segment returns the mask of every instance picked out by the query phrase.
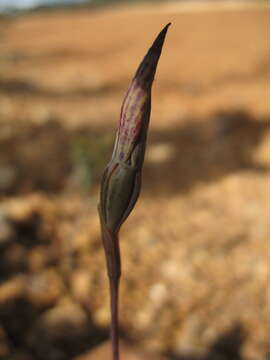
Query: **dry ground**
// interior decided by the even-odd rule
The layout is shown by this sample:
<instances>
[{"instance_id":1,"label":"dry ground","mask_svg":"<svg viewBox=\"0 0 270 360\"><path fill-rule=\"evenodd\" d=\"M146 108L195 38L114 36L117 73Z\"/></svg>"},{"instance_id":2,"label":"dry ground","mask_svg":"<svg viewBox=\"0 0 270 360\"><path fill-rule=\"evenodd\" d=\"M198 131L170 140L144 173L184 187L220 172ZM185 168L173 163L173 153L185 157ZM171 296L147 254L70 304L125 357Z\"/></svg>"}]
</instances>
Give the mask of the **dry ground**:
<instances>
[{"instance_id":1,"label":"dry ground","mask_svg":"<svg viewBox=\"0 0 270 360\"><path fill-rule=\"evenodd\" d=\"M232 359L267 359L270 353L269 224L270 172L270 10L268 6L254 7L202 9L165 4L157 6L145 6L25 15L0 24L0 188L2 201L0 211L1 280L0 291L0 359L69 360L85 352L108 337L109 318L107 285L96 210L97 196L97 180L108 158L123 96L133 73L157 32L168 22L172 22L158 69L153 91L152 115L142 195L137 207L122 231L123 274L121 292L121 325L123 338L156 357L162 353L168 359Z\"/></svg>"}]
</instances>

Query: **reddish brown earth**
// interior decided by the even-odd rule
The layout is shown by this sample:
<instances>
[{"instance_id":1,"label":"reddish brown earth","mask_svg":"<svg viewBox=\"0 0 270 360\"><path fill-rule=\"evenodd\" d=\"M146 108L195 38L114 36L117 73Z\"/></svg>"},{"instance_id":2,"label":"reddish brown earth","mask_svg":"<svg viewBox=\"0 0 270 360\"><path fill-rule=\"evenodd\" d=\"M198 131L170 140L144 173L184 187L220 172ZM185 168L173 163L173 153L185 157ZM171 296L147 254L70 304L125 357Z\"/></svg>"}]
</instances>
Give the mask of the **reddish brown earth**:
<instances>
[{"instance_id":1,"label":"reddish brown earth","mask_svg":"<svg viewBox=\"0 0 270 360\"><path fill-rule=\"evenodd\" d=\"M270 9L268 5L233 8L212 5L207 9L165 4L97 10L66 11L25 15L0 24L0 347L0 358L22 360L108 359L108 347L94 348L108 339L109 317L107 280L96 209L98 198L98 180L109 155L123 96L136 67L159 30L168 22L172 22L158 69L153 91L152 115L144 175L143 190L139 203L121 233L123 273L121 288L121 332L124 343L123 360L164 358L168 360L185 359L267 359L270 353L269 226L270 198Z\"/></svg>"}]
</instances>

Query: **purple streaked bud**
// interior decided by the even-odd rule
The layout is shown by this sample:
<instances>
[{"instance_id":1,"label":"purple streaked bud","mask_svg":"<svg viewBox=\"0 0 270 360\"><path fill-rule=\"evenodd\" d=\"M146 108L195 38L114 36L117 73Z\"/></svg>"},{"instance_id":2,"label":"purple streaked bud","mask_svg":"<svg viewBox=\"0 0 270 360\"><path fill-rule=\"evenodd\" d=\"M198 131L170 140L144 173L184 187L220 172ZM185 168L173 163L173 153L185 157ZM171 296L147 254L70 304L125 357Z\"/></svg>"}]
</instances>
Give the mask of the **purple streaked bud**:
<instances>
[{"instance_id":1,"label":"purple streaked bud","mask_svg":"<svg viewBox=\"0 0 270 360\"><path fill-rule=\"evenodd\" d=\"M142 136L141 141L146 141L145 137L147 130L150 116L151 106L151 89L162 48L169 24L160 32L160 33L147 53L136 72L136 73L130 85L121 108L120 121L114 148L113 157L115 157L122 161L129 161L131 153L134 149L134 145L141 139L138 139Z\"/></svg>"},{"instance_id":2,"label":"purple streaked bud","mask_svg":"<svg viewBox=\"0 0 270 360\"><path fill-rule=\"evenodd\" d=\"M166 34L170 24L169 22L159 34L138 68L134 77L130 85L121 108L120 121L117 133L113 152L111 160L107 166L103 175L101 187L101 197L99 209L102 222L109 232L113 234L117 234L121 225L125 220L133 208L139 195L141 182L141 172L144 158L148 126L150 117L151 107L151 90L158 62Z\"/></svg>"}]
</instances>

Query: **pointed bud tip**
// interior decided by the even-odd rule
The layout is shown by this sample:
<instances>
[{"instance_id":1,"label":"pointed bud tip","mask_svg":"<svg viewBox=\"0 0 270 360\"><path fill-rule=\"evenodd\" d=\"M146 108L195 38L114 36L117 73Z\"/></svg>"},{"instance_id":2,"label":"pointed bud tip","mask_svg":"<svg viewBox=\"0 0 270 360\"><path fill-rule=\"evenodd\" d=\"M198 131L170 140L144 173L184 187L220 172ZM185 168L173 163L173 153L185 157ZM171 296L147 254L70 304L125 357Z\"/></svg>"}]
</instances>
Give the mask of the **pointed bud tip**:
<instances>
[{"instance_id":1,"label":"pointed bud tip","mask_svg":"<svg viewBox=\"0 0 270 360\"><path fill-rule=\"evenodd\" d=\"M137 70L137 71L134 78L136 78L141 84L144 83L150 87L153 81L156 69L156 68L163 46L167 31L171 23L168 23L160 32L158 35L155 39Z\"/></svg>"},{"instance_id":2,"label":"pointed bud tip","mask_svg":"<svg viewBox=\"0 0 270 360\"><path fill-rule=\"evenodd\" d=\"M160 32L153 44L151 48L153 50L151 51L156 51L161 52L162 47L169 27L170 27L171 23L168 23Z\"/></svg>"},{"instance_id":3,"label":"pointed bud tip","mask_svg":"<svg viewBox=\"0 0 270 360\"><path fill-rule=\"evenodd\" d=\"M160 33L166 33L168 29L172 23L170 22L165 26L164 27L161 31Z\"/></svg>"},{"instance_id":4,"label":"pointed bud tip","mask_svg":"<svg viewBox=\"0 0 270 360\"><path fill-rule=\"evenodd\" d=\"M163 28L166 29L166 32L167 30L170 26L172 23L170 22Z\"/></svg>"}]
</instances>

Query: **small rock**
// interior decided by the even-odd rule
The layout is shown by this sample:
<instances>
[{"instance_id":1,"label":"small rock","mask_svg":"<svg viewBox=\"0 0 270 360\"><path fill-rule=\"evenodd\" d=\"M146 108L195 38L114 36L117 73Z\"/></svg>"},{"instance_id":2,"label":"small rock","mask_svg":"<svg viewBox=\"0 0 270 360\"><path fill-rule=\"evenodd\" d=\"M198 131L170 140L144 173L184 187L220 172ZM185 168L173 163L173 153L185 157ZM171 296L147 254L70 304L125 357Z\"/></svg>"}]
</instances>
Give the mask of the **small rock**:
<instances>
[{"instance_id":1,"label":"small rock","mask_svg":"<svg viewBox=\"0 0 270 360\"><path fill-rule=\"evenodd\" d=\"M29 249L27 256L27 266L31 273L36 273L42 271L46 266L48 262L49 258L49 254L48 249L44 246L38 246L31 249Z\"/></svg>"},{"instance_id":2,"label":"small rock","mask_svg":"<svg viewBox=\"0 0 270 360\"><path fill-rule=\"evenodd\" d=\"M35 274L28 279L26 287L26 297L29 302L38 307L45 307L54 305L58 300L62 294L64 287L63 282L59 274L53 268L42 273Z\"/></svg>"},{"instance_id":3,"label":"small rock","mask_svg":"<svg viewBox=\"0 0 270 360\"><path fill-rule=\"evenodd\" d=\"M111 316L110 312L110 308L108 306L104 306L99 308L93 313L93 318L94 322L97 326L105 328L110 326Z\"/></svg>"},{"instance_id":4,"label":"small rock","mask_svg":"<svg viewBox=\"0 0 270 360\"><path fill-rule=\"evenodd\" d=\"M89 344L90 335L89 334L89 323L87 315L81 307L69 299L62 299L57 306L46 311L36 321L30 330L27 335L27 341L28 345L35 353L38 359L43 360L63 360L70 359L72 354L78 353L81 349L81 347L85 348L85 344Z\"/></svg>"},{"instance_id":5,"label":"small rock","mask_svg":"<svg viewBox=\"0 0 270 360\"><path fill-rule=\"evenodd\" d=\"M80 302L83 303L87 302L89 299L91 284L91 277L89 271L88 269L88 271L81 269L79 270L75 270L71 275L71 291L75 299Z\"/></svg>"},{"instance_id":6,"label":"small rock","mask_svg":"<svg viewBox=\"0 0 270 360\"><path fill-rule=\"evenodd\" d=\"M202 319L196 314L187 317L184 322L182 326L175 332L175 338L173 346L173 349L176 354L187 354L192 353L197 346L196 340L197 340L199 335L203 328L203 319Z\"/></svg>"},{"instance_id":7,"label":"small rock","mask_svg":"<svg viewBox=\"0 0 270 360\"><path fill-rule=\"evenodd\" d=\"M149 296L153 303L158 306L162 305L167 298L168 296L168 292L166 286L162 283L156 283L152 285L149 291Z\"/></svg>"},{"instance_id":8,"label":"small rock","mask_svg":"<svg viewBox=\"0 0 270 360\"><path fill-rule=\"evenodd\" d=\"M0 304L3 304L20 297L24 295L23 294L25 286L25 278L23 275L19 275L14 278L3 283L0 287Z\"/></svg>"},{"instance_id":9,"label":"small rock","mask_svg":"<svg viewBox=\"0 0 270 360\"><path fill-rule=\"evenodd\" d=\"M68 299L64 299L55 307L45 312L45 313L40 320L40 324L44 332L51 338L57 339L62 338L66 338L75 337L80 335L84 333L86 328L87 328L88 322L87 316L84 310L77 304L72 302Z\"/></svg>"}]
</instances>

